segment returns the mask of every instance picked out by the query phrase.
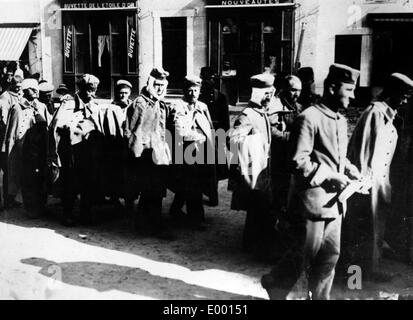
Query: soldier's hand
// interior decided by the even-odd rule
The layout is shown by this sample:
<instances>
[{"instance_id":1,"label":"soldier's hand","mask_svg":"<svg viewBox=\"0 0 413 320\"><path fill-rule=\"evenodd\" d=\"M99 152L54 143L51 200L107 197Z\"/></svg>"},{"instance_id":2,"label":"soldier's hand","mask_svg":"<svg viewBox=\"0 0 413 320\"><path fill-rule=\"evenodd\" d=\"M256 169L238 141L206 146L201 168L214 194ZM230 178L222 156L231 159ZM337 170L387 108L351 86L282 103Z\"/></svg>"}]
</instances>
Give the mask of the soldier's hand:
<instances>
[{"instance_id":1,"label":"soldier's hand","mask_svg":"<svg viewBox=\"0 0 413 320\"><path fill-rule=\"evenodd\" d=\"M350 180L346 175L338 173L333 173L328 179L328 181L335 190L340 191L344 189L350 182Z\"/></svg>"},{"instance_id":2,"label":"soldier's hand","mask_svg":"<svg viewBox=\"0 0 413 320\"><path fill-rule=\"evenodd\" d=\"M360 172L356 166L352 165L348 167L346 171L346 175L352 180L358 180L362 179L362 176Z\"/></svg>"}]
</instances>

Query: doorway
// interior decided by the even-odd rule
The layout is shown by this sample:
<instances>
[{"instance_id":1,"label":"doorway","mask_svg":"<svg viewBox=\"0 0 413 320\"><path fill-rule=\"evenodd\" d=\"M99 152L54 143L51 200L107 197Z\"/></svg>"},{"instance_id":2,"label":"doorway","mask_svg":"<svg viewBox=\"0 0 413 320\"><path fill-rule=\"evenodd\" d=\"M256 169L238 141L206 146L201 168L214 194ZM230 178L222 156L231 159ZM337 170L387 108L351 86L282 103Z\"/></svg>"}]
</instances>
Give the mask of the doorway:
<instances>
[{"instance_id":1,"label":"doorway","mask_svg":"<svg viewBox=\"0 0 413 320\"><path fill-rule=\"evenodd\" d=\"M161 18L162 42L162 58L163 68L170 73L169 78L168 93L181 93L184 78L187 72L187 65L186 67L187 59L187 32L186 17L169 17L165 18Z\"/></svg>"}]
</instances>

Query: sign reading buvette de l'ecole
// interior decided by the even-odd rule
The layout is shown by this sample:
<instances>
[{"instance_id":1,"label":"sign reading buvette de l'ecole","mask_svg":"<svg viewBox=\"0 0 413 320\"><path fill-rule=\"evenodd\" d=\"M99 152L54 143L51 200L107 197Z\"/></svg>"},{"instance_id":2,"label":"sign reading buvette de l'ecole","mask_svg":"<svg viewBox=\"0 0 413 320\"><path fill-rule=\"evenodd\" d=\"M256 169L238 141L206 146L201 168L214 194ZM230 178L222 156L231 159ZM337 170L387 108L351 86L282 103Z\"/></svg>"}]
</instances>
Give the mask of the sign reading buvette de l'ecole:
<instances>
[{"instance_id":1,"label":"sign reading buvette de l'ecole","mask_svg":"<svg viewBox=\"0 0 413 320\"><path fill-rule=\"evenodd\" d=\"M67 1L63 1L62 7L66 9L109 9L130 8L136 8L136 1L77 1L65 0Z\"/></svg>"}]
</instances>

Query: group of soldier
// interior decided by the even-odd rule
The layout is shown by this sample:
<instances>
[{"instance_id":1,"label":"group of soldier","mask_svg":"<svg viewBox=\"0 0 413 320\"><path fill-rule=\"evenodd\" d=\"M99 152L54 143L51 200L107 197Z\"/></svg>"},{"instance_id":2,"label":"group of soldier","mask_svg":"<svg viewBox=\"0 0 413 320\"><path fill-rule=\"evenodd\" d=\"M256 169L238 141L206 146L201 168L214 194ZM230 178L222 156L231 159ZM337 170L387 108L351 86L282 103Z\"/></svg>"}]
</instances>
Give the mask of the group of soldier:
<instances>
[{"instance_id":1,"label":"group of soldier","mask_svg":"<svg viewBox=\"0 0 413 320\"><path fill-rule=\"evenodd\" d=\"M86 73L77 80L77 92L72 95L64 85L58 87L61 95L58 105L50 101L51 84L15 76L8 90L0 96L2 158L4 207L9 208L17 206L16 195L21 190L24 208L31 218L46 214L48 194L52 193L61 198L63 210L61 217L63 225L90 224L97 221L91 206L109 203L132 219L136 231L166 239L173 239L174 235L161 216L163 199L168 188L175 194L169 211L172 218L200 231L206 228L203 196L207 196L211 206L218 206L218 181L229 178L228 189L232 191L231 209L247 211L242 243L244 250L272 260L275 264L273 270L261 279L271 298L282 299L295 294L293 289L299 281L305 283L304 298L329 299L337 263L342 250L343 266L358 264L371 278L383 276L379 266L385 224L391 205L389 171L398 138L393 122L399 108L406 104L413 86L413 81L399 73L390 75L378 100L365 109L348 143L347 121L340 111L349 107L360 72L345 65L333 64L325 81L323 95L318 97L309 89L313 81L312 71L304 68L298 74L285 77L276 87L274 75L264 73L251 77L252 97L230 128L229 112L225 96L215 89L210 68L202 68L200 77L188 74L183 81L183 97L170 103L165 102L169 73L160 67L153 68L144 87L136 99L131 100L132 83L123 79L116 82L116 99L110 104L98 103L95 98L100 79ZM78 197L80 212L73 210ZM224 132L224 140L216 132Z\"/></svg>"}]
</instances>

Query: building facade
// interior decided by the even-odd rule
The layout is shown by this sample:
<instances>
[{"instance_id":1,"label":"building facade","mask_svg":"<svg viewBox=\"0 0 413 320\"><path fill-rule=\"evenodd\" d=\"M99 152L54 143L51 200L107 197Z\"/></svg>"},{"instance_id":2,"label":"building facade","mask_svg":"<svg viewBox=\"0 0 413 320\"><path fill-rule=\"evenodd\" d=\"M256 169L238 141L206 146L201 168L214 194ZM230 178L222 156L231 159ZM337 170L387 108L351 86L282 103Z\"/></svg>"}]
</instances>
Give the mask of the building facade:
<instances>
[{"instance_id":1,"label":"building facade","mask_svg":"<svg viewBox=\"0 0 413 320\"><path fill-rule=\"evenodd\" d=\"M201 67L209 66L214 70L216 83L227 96L231 104L245 102L249 95L249 76L264 71L280 75L291 73L301 66L312 66L315 72L315 86L319 94L330 64L334 62L346 63L361 70L360 87L370 90L380 86L385 75L397 71L413 76L409 39L413 32L413 3L405 0L240 0L176 0L172 1L152 0L123 1L99 0L0 0L0 35L7 39L0 42L0 61L6 59L28 62L31 73L40 72L42 78L52 82L56 85L63 82L74 90L76 76L86 72L93 73L100 78L99 98L113 98L114 83L121 77L130 81L135 85L134 96L144 85L151 68L155 65L163 65L170 73L169 96L179 95L183 77L188 73L199 74Z\"/></svg>"}]
</instances>

